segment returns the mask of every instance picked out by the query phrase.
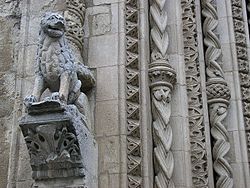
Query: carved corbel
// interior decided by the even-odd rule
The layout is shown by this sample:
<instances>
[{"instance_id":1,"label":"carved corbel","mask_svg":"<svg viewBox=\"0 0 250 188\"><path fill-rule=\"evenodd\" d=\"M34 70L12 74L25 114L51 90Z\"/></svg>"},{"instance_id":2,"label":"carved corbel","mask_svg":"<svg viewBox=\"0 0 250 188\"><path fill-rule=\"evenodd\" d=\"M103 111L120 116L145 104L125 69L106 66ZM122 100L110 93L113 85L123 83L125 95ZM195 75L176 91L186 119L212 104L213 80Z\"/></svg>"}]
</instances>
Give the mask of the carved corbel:
<instances>
[{"instance_id":1,"label":"carved corbel","mask_svg":"<svg viewBox=\"0 0 250 188\"><path fill-rule=\"evenodd\" d=\"M42 17L40 25L41 27L39 34L40 38L37 54L35 81L32 94L25 98L24 102L27 108L27 114L22 117L19 123L30 155L30 161L35 182L35 187L43 188L44 187L54 187L55 181L58 182L56 187L97 187L97 152L94 138L90 131L91 125L89 115L90 111L88 98L85 94L86 90L93 88L95 81L94 77L91 72L87 67L75 60L74 55L67 42L65 35L66 29L64 17L57 13L48 12ZM61 181L64 178L69 181ZM48 91L47 96L44 90Z\"/></svg>"}]
</instances>

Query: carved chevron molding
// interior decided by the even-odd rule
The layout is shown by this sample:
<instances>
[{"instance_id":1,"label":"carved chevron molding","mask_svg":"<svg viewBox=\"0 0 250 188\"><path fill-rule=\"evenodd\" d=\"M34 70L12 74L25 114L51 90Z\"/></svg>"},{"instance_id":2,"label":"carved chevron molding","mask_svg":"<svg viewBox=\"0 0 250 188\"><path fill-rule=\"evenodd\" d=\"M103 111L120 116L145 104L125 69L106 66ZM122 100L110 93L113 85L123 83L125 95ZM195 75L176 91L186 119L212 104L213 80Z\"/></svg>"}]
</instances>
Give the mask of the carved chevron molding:
<instances>
[{"instance_id":1,"label":"carved chevron molding","mask_svg":"<svg viewBox=\"0 0 250 188\"><path fill-rule=\"evenodd\" d=\"M218 18L217 11L214 4L212 0L201 0L202 4L202 14L204 18L203 26L204 40L204 44L206 48L205 53L206 72L207 80L207 93L209 108L209 114L211 129L211 134L214 142L212 151L213 157L214 162L213 163L214 170L216 174L216 188L229 188L233 187L232 169L226 157L230 149L229 137L228 132L223 122L227 115L228 108L230 97L230 91L228 86L224 78L224 73L222 69L220 60L221 56L221 47L220 42L215 32L217 28L218 22Z\"/></svg>"},{"instance_id":2,"label":"carved chevron molding","mask_svg":"<svg viewBox=\"0 0 250 188\"><path fill-rule=\"evenodd\" d=\"M236 45L236 49L238 66L239 77L241 86L241 91L243 110L244 119L246 135L247 141L246 139L248 150L247 148L248 153L248 157L250 160L250 113L249 109L250 103L250 98L249 94L250 90L250 85L249 80L250 82L249 67L249 60L247 52L248 51L247 47L247 43L246 30L243 15L242 1L240 0L231 0L232 6L232 12L234 27Z\"/></svg>"},{"instance_id":3,"label":"carved chevron molding","mask_svg":"<svg viewBox=\"0 0 250 188\"><path fill-rule=\"evenodd\" d=\"M153 153L154 159L154 177L155 175L154 184L154 188L174 188L175 186L172 177L173 172L174 168L174 159L173 154L171 150L172 140L172 129L169 123L169 119L171 114L171 94L176 78L176 74L174 70L168 63L168 59L167 52L169 44L169 41L167 29L167 21L166 0L151 0L150 10L151 22L150 21L151 53L151 63L149 67L149 77L150 81L152 106L153 122L153 139L154 149Z\"/></svg>"},{"instance_id":4,"label":"carved chevron molding","mask_svg":"<svg viewBox=\"0 0 250 188\"><path fill-rule=\"evenodd\" d=\"M126 0L126 9L125 13L126 31L126 84L127 89L126 94L127 116L127 184L128 188L137 188L142 187L142 172L141 168L142 156L141 136L140 105L140 84L139 71L140 73L139 64L139 11L139 7L138 0Z\"/></svg>"},{"instance_id":5,"label":"carved chevron molding","mask_svg":"<svg viewBox=\"0 0 250 188\"><path fill-rule=\"evenodd\" d=\"M184 46L184 52L185 66L187 89L188 100L189 124L190 135L191 151L192 179L194 187L199 187L208 188L208 184L209 180L208 175L208 163L206 147L205 127L204 122L204 110L202 100L202 93L200 71L198 46L197 35L197 29L195 7L195 0L181 0L182 11Z\"/></svg>"}]
</instances>

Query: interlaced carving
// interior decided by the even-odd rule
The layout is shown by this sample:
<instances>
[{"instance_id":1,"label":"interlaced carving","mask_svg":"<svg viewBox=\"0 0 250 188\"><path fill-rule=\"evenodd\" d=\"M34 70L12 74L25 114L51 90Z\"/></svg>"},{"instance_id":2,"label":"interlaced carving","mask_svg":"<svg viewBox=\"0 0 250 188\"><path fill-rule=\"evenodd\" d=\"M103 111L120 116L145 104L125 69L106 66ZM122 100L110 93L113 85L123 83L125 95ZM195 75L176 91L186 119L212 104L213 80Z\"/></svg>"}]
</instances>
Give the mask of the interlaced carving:
<instances>
[{"instance_id":1,"label":"interlaced carving","mask_svg":"<svg viewBox=\"0 0 250 188\"><path fill-rule=\"evenodd\" d=\"M250 145L249 141L250 129L250 112L249 108L250 104L250 85L249 80L250 82L249 69L249 61L247 51L247 40L245 32L246 32L244 22L243 16L242 1L240 0L232 0L232 12L234 27L236 46L237 52L236 50L237 56L239 75L241 86L241 90L243 109L244 118L246 135L247 141L248 153L248 157L250 160ZM248 11L249 9L249 3L248 5Z\"/></svg>"},{"instance_id":2,"label":"interlaced carving","mask_svg":"<svg viewBox=\"0 0 250 188\"><path fill-rule=\"evenodd\" d=\"M127 94L126 98L127 110L127 168L128 188L138 188L142 187L142 173L141 166L142 156L141 141L140 106L140 96L139 61L139 49L138 45L139 37L139 24L139 7L138 0L126 0L126 9L125 14L126 26L126 78Z\"/></svg>"},{"instance_id":3,"label":"interlaced carving","mask_svg":"<svg viewBox=\"0 0 250 188\"><path fill-rule=\"evenodd\" d=\"M174 168L174 159L173 154L171 150L172 140L172 129L169 123L169 119L171 114L171 94L174 82L175 84L176 75L175 71L168 64L167 66L165 62L150 64L149 74L150 82L152 103L153 123L153 130L154 152L154 169L155 177L154 186L157 188L174 188L175 186L172 177L173 172Z\"/></svg>"},{"instance_id":4,"label":"interlaced carving","mask_svg":"<svg viewBox=\"0 0 250 188\"><path fill-rule=\"evenodd\" d=\"M151 20L150 24L151 28L150 34L151 38L151 62L149 72L149 76L150 80L153 120L153 129L154 159L154 176L155 174L154 187L157 188L174 188L175 186L172 177L174 166L174 159L173 154L171 150L172 140L172 129L169 123L169 119L171 114L171 93L173 86L175 82L176 76L174 69L168 64L168 58L167 51L169 44L169 40L167 30L167 21L166 0L152 0L150 7L150 12Z\"/></svg>"},{"instance_id":5,"label":"interlaced carving","mask_svg":"<svg viewBox=\"0 0 250 188\"><path fill-rule=\"evenodd\" d=\"M221 65L221 47L220 42L216 34L216 30L218 23L218 17L216 8L212 0L202 0L202 14L204 18L203 27L204 39L204 43L206 48L205 53L206 70L207 80L207 92L209 108L209 115L211 127L211 133L213 140L213 147L212 151L214 163L213 164L214 170L216 174L216 188L228 188L233 187L232 169L226 157L226 156L230 149L229 137L228 132L223 122L227 115L228 107L230 96L230 92L226 82L224 78L224 74ZM215 92L219 90L221 91L219 93Z\"/></svg>"},{"instance_id":6,"label":"interlaced carving","mask_svg":"<svg viewBox=\"0 0 250 188\"><path fill-rule=\"evenodd\" d=\"M191 149L192 175L193 186L198 188L202 187L204 188L208 188L208 167L206 146L205 135L205 131L203 109L202 99L201 84L198 47L197 36L197 30L195 8L195 0L181 0L182 8L183 31L184 39L184 54L186 70L186 76L187 90L188 100L189 122Z\"/></svg>"},{"instance_id":7,"label":"interlaced carving","mask_svg":"<svg viewBox=\"0 0 250 188\"><path fill-rule=\"evenodd\" d=\"M168 34L166 29L167 25L167 12L165 8L166 2L166 0L153 0L150 7L151 23L151 29L150 33L152 42L151 45L151 57L152 61L161 60L167 60L167 50L169 45L169 41Z\"/></svg>"},{"instance_id":8,"label":"interlaced carving","mask_svg":"<svg viewBox=\"0 0 250 188\"><path fill-rule=\"evenodd\" d=\"M66 18L67 28L66 37L71 44L72 45L75 47L82 53L83 49L83 42L84 32L83 28L85 15L85 0L66 0L66 10L64 14L65 20Z\"/></svg>"}]
</instances>

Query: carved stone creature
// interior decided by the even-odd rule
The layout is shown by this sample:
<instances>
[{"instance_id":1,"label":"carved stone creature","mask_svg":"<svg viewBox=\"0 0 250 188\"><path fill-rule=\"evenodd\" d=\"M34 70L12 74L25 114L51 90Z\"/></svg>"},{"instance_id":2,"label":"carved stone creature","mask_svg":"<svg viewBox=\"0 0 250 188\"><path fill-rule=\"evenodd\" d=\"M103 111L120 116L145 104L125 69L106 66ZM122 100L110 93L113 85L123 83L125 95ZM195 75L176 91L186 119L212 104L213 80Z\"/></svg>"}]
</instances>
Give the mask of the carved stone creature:
<instances>
[{"instance_id":1,"label":"carved stone creature","mask_svg":"<svg viewBox=\"0 0 250 188\"><path fill-rule=\"evenodd\" d=\"M68 46L67 42L65 38L66 25L65 20L60 14L56 13L46 13L43 17L40 24L41 28L40 32L40 36L39 47L37 53L37 58L36 71L35 82L32 94L25 98L25 104L28 108L35 102L39 102L42 94L47 88L52 94L49 100L58 100L65 104L75 104L81 113L85 115L86 110L86 106L88 103L87 96L82 92L94 86L95 81L93 76L89 69L85 66L79 62L75 62L73 55Z\"/></svg>"}]
</instances>

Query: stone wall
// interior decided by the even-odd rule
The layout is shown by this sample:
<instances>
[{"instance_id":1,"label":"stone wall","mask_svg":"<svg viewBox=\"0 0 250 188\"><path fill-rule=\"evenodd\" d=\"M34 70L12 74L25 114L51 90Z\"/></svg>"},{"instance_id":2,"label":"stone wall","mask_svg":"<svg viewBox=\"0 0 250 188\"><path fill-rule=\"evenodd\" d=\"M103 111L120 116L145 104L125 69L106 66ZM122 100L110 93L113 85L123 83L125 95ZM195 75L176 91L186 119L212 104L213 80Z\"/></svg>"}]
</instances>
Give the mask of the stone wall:
<instances>
[{"instance_id":1,"label":"stone wall","mask_svg":"<svg viewBox=\"0 0 250 188\"><path fill-rule=\"evenodd\" d=\"M1 1L0 10L0 30L1 34L0 41L0 57L1 61L0 66L0 78L1 82L0 91L0 133L1 131L0 140L0 158L1 162L0 169L1 167L0 178L0 187L6 187L8 178L8 171L10 160L9 156L11 149L12 137L13 119L18 110L15 106L16 101L15 98L19 96L15 92L16 86L15 82L16 78L17 64L18 64L17 60L19 44L20 23L20 19L19 2L7 2Z\"/></svg>"},{"instance_id":2,"label":"stone wall","mask_svg":"<svg viewBox=\"0 0 250 188\"><path fill-rule=\"evenodd\" d=\"M86 9L83 28L84 34L82 50L72 47L74 53L89 66L96 78L96 87L87 94L91 108L91 131L95 137L98 147L98 188L152 188L157 178L161 176L161 185L174 185L178 188L205 187L223 187L218 179L224 179L228 187L245 188L250 187L249 172L249 69L249 30L247 7L248 0L150 0L86 0ZM30 188L33 184L28 152L17 121L25 112L23 98L30 94L34 81L34 65L38 43L39 25L43 12L54 11L64 14L69 0L0 0L0 147L0 187L17 188ZM169 76L157 77L160 73L152 69L154 60L166 61L169 69L176 74L176 82ZM169 87L154 90L152 86L154 76ZM155 151L158 146L166 159L159 162ZM208 87L212 78L220 82L214 82L217 87ZM159 98L154 95L156 90L163 92ZM158 109L154 99L162 106ZM218 158L223 161L224 166L218 163ZM218 89L218 83L226 86ZM208 53L211 46L214 53ZM157 130L157 125L161 125L161 130ZM223 169L227 169L225 178Z\"/></svg>"}]
</instances>

